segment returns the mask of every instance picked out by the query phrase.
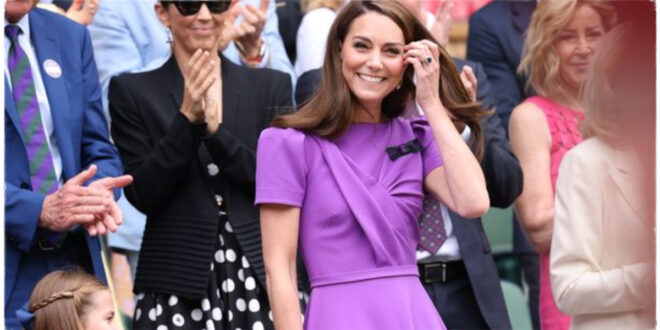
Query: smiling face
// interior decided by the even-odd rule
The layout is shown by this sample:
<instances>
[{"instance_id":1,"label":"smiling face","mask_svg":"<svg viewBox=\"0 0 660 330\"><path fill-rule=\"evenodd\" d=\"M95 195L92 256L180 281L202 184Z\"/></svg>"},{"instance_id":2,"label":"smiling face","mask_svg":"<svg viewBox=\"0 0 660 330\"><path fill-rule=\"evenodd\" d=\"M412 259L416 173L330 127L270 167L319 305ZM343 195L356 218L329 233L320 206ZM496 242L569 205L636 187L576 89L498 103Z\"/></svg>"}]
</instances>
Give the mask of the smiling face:
<instances>
[{"instance_id":1,"label":"smiling face","mask_svg":"<svg viewBox=\"0 0 660 330\"><path fill-rule=\"evenodd\" d=\"M114 321L114 308L111 294L109 290L100 290L92 293L92 304L82 316L81 319L85 330L118 330Z\"/></svg>"},{"instance_id":2,"label":"smiling face","mask_svg":"<svg viewBox=\"0 0 660 330\"><path fill-rule=\"evenodd\" d=\"M342 74L350 90L362 108L369 109L371 114L380 110L383 99L389 94L400 84L405 68L403 60L403 50L405 43L403 32L395 22L386 16L373 12L369 12L360 16L354 20L342 44L341 52L342 66Z\"/></svg>"},{"instance_id":3,"label":"smiling face","mask_svg":"<svg viewBox=\"0 0 660 330\"><path fill-rule=\"evenodd\" d=\"M206 4L202 5L199 11L195 14L187 16L182 15L174 5L164 5L159 2L155 6L156 12L162 24L169 28L172 34L173 47L175 52L184 52L191 56L198 49L202 49L211 52L216 52L218 48L218 43L221 33L226 13L216 14L211 13Z\"/></svg>"},{"instance_id":4,"label":"smiling face","mask_svg":"<svg viewBox=\"0 0 660 330\"><path fill-rule=\"evenodd\" d=\"M586 78L588 66L595 51L605 33L605 28L601 18L597 11L588 5L580 5L576 10L568 24L559 32L555 42L555 47L560 59L560 76L564 84L572 90L577 91Z\"/></svg>"}]
</instances>

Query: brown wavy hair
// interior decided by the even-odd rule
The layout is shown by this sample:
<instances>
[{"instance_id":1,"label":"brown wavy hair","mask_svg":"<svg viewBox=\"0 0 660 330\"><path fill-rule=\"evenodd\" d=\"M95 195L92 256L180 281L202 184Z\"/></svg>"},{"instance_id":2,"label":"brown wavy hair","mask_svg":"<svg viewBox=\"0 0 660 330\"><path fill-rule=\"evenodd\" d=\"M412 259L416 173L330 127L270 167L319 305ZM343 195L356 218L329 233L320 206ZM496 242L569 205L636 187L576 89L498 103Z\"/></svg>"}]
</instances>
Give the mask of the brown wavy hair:
<instances>
[{"instance_id":1,"label":"brown wavy hair","mask_svg":"<svg viewBox=\"0 0 660 330\"><path fill-rule=\"evenodd\" d=\"M29 302L29 310L35 315L33 330L83 330L82 316L86 314L93 305L92 297L93 293L103 290L109 290L107 286L93 276L77 268L51 272L38 282L31 295Z\"/></svg>"},{"instance_id":2,"label":"brown wavy hair","mask_svg":"<svg viewBox=\"0 0 660 330\"><path fill-rule=\"evenodd\" d=\"M342 74L342 65L341 50L343 42L353 22L359 17L369 12L375 12L389 18L397 24L403 33L406 44L414 41L426 39L439 44L422 23L402 4L395 0L365 0L363 1L350 1L341 11L335 20L329 32L320 85L311 98L294 113L276 117L271 124L276 127L298 129L328 139L333 139L342 135L352 123L357 102ZM455 123L463 123L471 128L473 150L479 159L483 153L483 138L479 118L487 113L478 102L472 101L462 82L458 71L451 57L443 47L439 47L440 82L439 93L441 102L451 115ZM382 102L382 114L389 119L401 116L404 112L406 107L415 97L416 90L413 80L413 68L409 67L404 71L401 87L391 92Z\"/></svg>"}]
</instances>

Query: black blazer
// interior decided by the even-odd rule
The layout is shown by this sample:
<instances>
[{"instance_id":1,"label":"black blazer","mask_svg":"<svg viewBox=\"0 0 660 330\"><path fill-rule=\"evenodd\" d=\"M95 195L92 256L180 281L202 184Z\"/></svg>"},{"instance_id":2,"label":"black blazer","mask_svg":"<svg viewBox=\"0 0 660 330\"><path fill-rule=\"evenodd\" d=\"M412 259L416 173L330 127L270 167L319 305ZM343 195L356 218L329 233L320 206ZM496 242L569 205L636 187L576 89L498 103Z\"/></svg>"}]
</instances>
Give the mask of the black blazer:
<instances>
[{"instance_id":1,"label":"black blazer","mask_svg":"<svg viewBox=\"0 0 660 330\"><path fill-rule=\"evenodd\" d=\"M492 257L489 243L480 218L469 219L463 218L450 211L450 215L454 230L473 291L480 310L489 327L493 329L507 329L511 328L496 266ZM498 116L491 115L484 118L481 122L484 135L485 151L481 166L484 172L491 205L497 207L509 207L522 191L523 177L519 162L510 149L506 134ZM460 71L464 65L469 65L473 70L478 81L477 99L488 109L492 108L495 102L491 95L491 87L480 64L457 59L453 60ZM295 96L298 104L303 104L315 91L321 81L321 71L317 69L305 73L299 77L296 86Z\"/></svg>"},{"instance_id":2,"label":"black blazer","mask_svg":"<svg viewBox=\"0 0 660 330\"><path fill-rule=\"evenodd\" d=\"M147 215L146 225L137 272L134 291L174 294L198 299L205 295L217 236L219 207L212 191L220 187L230 222L242 249L254 269L262 288L265 282L258 209L254 206L255 172L256 165L255 154L259 133L269 125L277 110L292 107L290 78L285 74L267 69L250 69L238 66L222 57L222 74L223 122L215 134L204 138L204 124L191 124L180 112L184 82L175 60L172 56L162 67L150 72L122 75L111 79L109 91L109 106L112 119L112 137L117 145L127 173L133 175L135 182L124 190L129 201L139 210Z\"/></svg>"}]
</instances>

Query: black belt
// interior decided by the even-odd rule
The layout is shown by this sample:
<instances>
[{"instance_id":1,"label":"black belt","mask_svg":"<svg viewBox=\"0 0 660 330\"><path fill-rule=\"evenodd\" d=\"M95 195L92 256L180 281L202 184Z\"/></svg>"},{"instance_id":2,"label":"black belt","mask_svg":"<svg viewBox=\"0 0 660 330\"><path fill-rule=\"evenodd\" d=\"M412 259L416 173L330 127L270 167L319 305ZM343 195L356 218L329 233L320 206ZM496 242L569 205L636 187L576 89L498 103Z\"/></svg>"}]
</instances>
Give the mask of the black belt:
<instances>
[{"instance_id":1,"label":"black belt","mask_svg":"<svg viewBox=\"0 0 660 330\"><path fill-rule=\"evenodd\" d=\"M458 261L442 262L438 262L418 263L421 282L425 284L438 283L446 283L458 278L463 278L467 276L467 271L463 262L459 260Z\"/></svg>"}]
</instances>

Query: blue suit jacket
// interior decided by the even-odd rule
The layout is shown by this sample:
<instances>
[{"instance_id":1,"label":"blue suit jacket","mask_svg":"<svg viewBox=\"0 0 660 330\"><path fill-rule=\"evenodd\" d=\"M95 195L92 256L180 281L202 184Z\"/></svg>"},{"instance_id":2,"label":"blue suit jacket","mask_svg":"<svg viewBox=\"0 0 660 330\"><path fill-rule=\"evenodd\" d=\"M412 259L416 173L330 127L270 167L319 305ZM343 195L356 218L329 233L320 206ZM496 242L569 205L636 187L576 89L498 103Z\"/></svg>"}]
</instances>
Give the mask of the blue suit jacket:
<instances>
[{"instance_id":1,"label":"blue suit jacket","mask_svg":"<svg viewBox=\"0 0 660 330\"><path fill-rule=\"evenodd\" d=\"M492 94L494 98L496 107L496 113L500 116L504 129L508 131L508 124L510 115L514 107L521 103L527 96L525 88L525 79L516 73L521 57L524 38L524 34L529 25L532 13L536 6L536 1L493 1L472 15L469 22L469 29L467 45L467 59L482 64L492 88Z\"/></svg>"},{"instance_id":2,"label":"blue suit jacket","mask_svg":"<svg viewBox=\"0 0 660 330\"><path fill-rule=\"evenodd\" d=\"M122 174L122 168L116 149L108 140L108 126L103 113L101 102L101 93L89 35L86 29L63 16L39 9L34 9L28 14L32 41L49 101L63 167L62 174L65 182L92 164L98 165L98 173L94 179ZM45 196L32 191L28 160L18 116L8 81L5 79L5 230L6 237L5 268L5 303L6 305L17 282L24 279L16 278L22 258L29 258L33 253L39 218ZM99 239L87 237L91 258L96 275L105 281L101 259ZM55 79L44 72L42 65L48 58L60 64L62 75ZM7 316L13 316L13 310Z\"/></svg>"}]
</instances>

